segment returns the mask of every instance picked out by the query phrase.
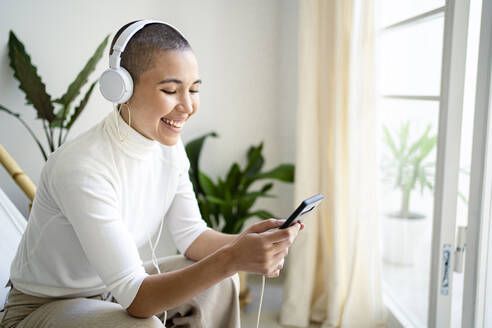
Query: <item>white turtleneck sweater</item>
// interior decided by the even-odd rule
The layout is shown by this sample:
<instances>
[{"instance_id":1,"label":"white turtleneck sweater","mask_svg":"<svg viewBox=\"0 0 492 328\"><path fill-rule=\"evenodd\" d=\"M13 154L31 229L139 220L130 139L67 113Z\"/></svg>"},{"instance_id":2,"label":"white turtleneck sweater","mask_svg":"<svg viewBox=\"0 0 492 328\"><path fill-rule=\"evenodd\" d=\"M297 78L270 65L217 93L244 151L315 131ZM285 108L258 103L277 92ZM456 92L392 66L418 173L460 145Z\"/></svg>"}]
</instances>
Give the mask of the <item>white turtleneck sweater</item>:
<instances>
[{"instance_id":1,"label":"white turtleneck sweater","mask_svg":"<svg viewBox=\"0 0 492 328\"><path fill-rule=\"evenodd\" d=\"M61 147L50 156L42 171L27 227L11 266L11 280L15 288L27 294L43 297L81 297L95 295L109 291L125 310L131 304L142 282L149 275L144 271L138 250L159 228L160 222L164 219L178 249L183 254L195 239L208 228L202 219L188 174L189 164L181 139L175 146L166 146L146 138L128 126L120 116L112 112L97 125ZM125 141L121 142L116 127L117 120L122 138L127 136Z\"/></svg>"}]
</instances>

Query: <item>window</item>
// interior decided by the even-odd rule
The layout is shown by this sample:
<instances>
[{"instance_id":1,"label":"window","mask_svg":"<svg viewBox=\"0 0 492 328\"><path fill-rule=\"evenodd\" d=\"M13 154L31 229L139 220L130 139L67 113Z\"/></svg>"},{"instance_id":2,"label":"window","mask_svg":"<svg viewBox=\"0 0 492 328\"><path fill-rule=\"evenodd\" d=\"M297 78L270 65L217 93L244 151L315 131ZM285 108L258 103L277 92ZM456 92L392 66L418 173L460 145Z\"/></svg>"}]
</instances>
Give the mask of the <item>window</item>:
<instances>
[{"instance_id":1,"label":"window","mask_svg":"<svg viewBox=\"0 0 492 328\"><path fill-rule=\"evenodd\" d=\"M383 285L385 302L392 314L401 324L419 327L427 326L428 321L434 197L435 169L440 101L441 73L443 58L443 48L445 0L376 0L376 28L378 32L376 42L378 107L380 115L380 166L381 220ZM459 187L460 197L457 210L457 226L467 226L467 201L473 120L474 97L477 61L481 0L471 0L469 24L461 145ZM452 296L452 326L461 327L461 312L463 289L463 273L454 273Z\"/></svg>"}]
</instances>

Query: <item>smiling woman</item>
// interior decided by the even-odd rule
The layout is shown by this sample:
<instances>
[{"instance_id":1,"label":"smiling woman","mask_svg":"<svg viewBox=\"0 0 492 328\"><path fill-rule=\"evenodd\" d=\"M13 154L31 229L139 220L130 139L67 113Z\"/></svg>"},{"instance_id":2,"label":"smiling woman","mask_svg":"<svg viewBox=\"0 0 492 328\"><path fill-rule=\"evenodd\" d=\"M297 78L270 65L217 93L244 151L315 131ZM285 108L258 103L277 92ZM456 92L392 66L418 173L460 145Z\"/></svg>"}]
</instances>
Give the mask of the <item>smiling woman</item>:
<instances>
[{"instance_id":1,"label":"smiling woman","mask_svg":"<svg viewBox=\"0 0 492 328\"><path fill-rule=\"evenodd\" d=\"M145 137L169 146L175 145L179 139L179 135L186 121L199 109L199 87L201 83L198 73L198 65L194 53L190 50L174 50L172 51L160 51L154 55L154 63L151 68L142 73L135 85L133 94L124 107L131 110L132 127ZM122 110L123 119L129 123L129 110Z\"/></svg>"},{"instance_id":2,"label":"smiling woman","mask_svg":"<svg viewBox=\"0 0 492 328\"><path fill-rule=\"evenodd\" d=\"M239 235L219 233L208 228L201 216L188 172L190 166L180 135L185 123L198 110L200 80L196 58L187 41L177 30L165 23L153 21L139 21L125 25L116 35L110 51L110 68L99 78L102 95L115 104L116 110L86 132L67 143L50 155L42 171L28 224L10 270L11 288L0 327L91 327L97 326L136 327L190 326L195 327L240 327L237 271L245 271L277 278L289 248L301 227L297 223L284 230L268 231L280 226L284 221L273 219L256 223ZM158 259L155 251L165 222L181 255ZM137 249L148 243L152 252L152 261L143 264ZM155 233L158 239L154 243L150 237Z\"/></svg>"},{"instance_id":3,"label":"smiling woman","mask_svg":"<svg viewBox=\"0 0 492 328\"><path fill-rule=\"evenodd\" d=\"M197 110L199 106L199 87L201 83L199 77L197 60L188 42L181 33L168 24L148 24L143 28L136 31L127 44L122 43L120 36L124 33L128 34L128 27L137 22L132 22L122 27L116 34L112 43L110 54L113 58L119 54L114 52L124 48L121 54L121 67L117 68L128 73L133 84L133 92L130 98L122 104L118 104L122 116L126 123L132 123L133 128L148 139L155 140L165 145L171 146L176 144L184 124Z\"/></svg>"}]
</instances>

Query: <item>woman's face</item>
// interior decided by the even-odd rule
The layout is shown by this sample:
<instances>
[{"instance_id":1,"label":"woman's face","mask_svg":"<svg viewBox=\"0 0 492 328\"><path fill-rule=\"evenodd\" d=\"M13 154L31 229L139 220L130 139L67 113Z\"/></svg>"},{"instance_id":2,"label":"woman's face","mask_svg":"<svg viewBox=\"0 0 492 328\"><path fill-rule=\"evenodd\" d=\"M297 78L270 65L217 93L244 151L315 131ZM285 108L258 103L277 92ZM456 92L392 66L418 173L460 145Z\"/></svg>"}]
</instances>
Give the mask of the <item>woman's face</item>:
<instances>
[{"instance_id":1,"label":"woman's face","mask_svg":"<svg viewBox=\"0 0 492 328\"><path fill-rule=\"evenodd\" d=\"M199 108L199 89L201 82L198 71L198 65L194 53L190 50L173 50L171 51L164 51L155 56L153 66L141 74L138 82L134 87L133 95L129 100L131 115L131 126L141 134L149 139L156 140L162 144L170 146L175 145L186 122ZM127 106L123 106L122 110L123 118L128 122Z\"/></svg>"}]
</instances>

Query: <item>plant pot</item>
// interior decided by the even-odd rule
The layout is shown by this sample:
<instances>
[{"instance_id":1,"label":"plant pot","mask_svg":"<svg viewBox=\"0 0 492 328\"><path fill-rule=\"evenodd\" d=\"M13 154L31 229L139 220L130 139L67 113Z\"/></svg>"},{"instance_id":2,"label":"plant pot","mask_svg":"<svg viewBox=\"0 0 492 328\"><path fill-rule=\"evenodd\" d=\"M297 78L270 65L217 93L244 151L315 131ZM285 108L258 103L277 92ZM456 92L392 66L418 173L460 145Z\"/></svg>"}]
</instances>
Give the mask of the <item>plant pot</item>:
<instances>
[{"instance_id":1,"label":"plant pot","mask_svg":"<svg viewBox=\"0 0 492 328\"><path fill-rule=\"evenodd\" d=\"M427 222L425 216L420 214L411 214L407 217L403 217L393 214L388 214L383 217L382 223L383 241L383 260L388 263L397 265L410 266L415 264L418 254L419 247L424 240L425 236Z\"/></svg>"},{"instance_id":2,"label":"plant pot","mask_svg":"<svg viewBox=\"0 0 492 328\"><path fill-rule=\"evenodd\" d=\"M240 285L240 292L239 296L240 306L241 309L251 303L251 293L249 288L247 284L247 273L245 272L239 272L238 275L239 275Z\"/></svg>"}]
</instances>

